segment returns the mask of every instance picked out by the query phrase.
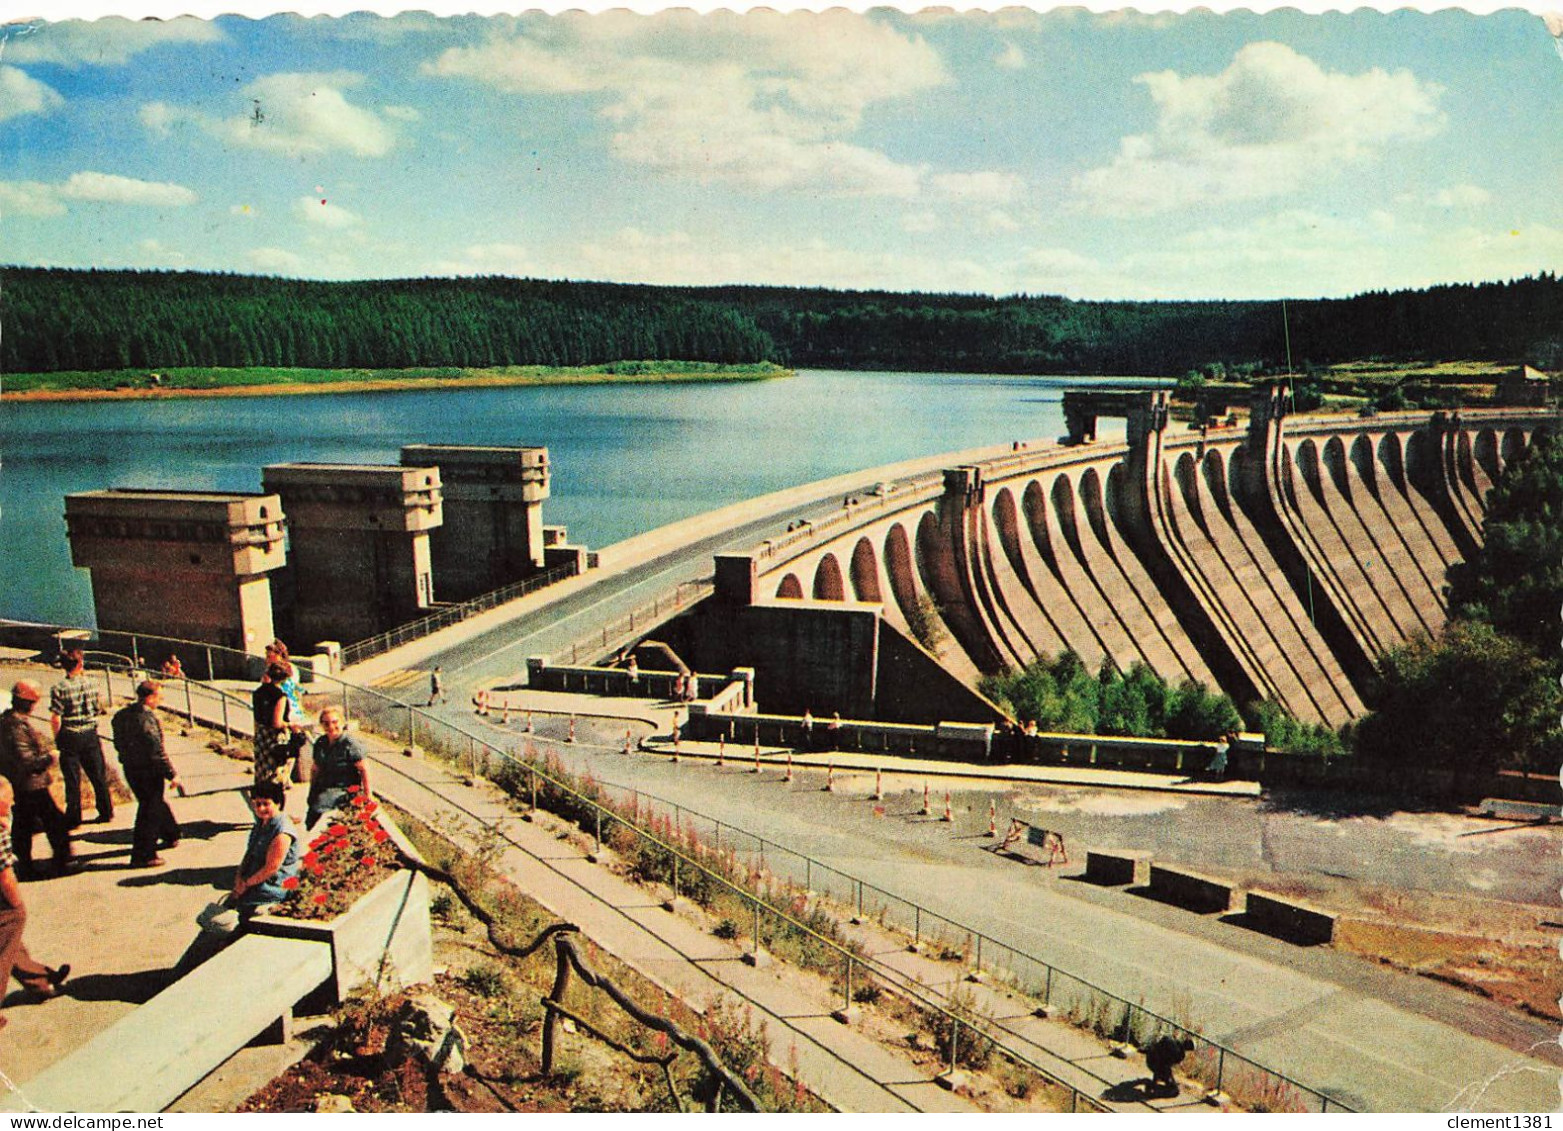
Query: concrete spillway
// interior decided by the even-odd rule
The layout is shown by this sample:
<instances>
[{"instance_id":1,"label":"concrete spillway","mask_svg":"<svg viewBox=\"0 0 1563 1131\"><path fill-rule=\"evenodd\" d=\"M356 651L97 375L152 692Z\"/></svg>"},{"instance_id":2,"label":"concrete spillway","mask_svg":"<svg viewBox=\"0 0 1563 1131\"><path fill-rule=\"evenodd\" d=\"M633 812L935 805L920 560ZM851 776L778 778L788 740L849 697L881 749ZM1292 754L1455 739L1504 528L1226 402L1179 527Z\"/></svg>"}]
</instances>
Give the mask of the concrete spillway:
<instances>
[{"instance_id":1,"label":"concrete spillway","mask_svg":"<svg viewBox=\"0 0 1563 1131\"><path fill-rule=\"evenodd\" d=\"M1338 725L1363 712L1362 692L1377 655L1422 633L1437 633L1446 618L1446 569L1478 546L1486 491L1539 430L1559 423L1550 410L1500 409L1369 418L1287 418L1278 390L1257 396L1247 429L1177 434L1169 427L1164 392L1080 394L1071 418L1072 443L1020 451L910 482L844 511L828 523L768 546L753 568L755 601L883 602L885 623L924 644L962 682L1073 648L1089 666L1144 664L1172 681L1191 679L1218 686L1240 702L1273 699L1301 720ZM1128 444L1095 444L1095 415L1128 416Z\"/></svg>"}]
</instances>

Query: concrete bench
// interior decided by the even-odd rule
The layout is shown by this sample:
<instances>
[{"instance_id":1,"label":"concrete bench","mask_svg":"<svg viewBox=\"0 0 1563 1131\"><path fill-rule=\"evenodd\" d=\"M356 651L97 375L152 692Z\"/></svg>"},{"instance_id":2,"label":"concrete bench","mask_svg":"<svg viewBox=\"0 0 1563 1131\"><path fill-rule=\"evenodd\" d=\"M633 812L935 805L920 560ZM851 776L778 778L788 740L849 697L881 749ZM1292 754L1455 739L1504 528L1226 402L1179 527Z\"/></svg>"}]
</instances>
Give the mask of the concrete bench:
<instances>
[{"instance_id":1,"label":"concrete bench","mask_svg":"<svg viewBox=\"0 0 1563 1131\"><path fill-rule=\"evenodd\" d=\"M1545 821L1556 820L1563 816L1563 805L1495 798L1486 798L1481 802L1479 810L1482 815L1504 820L1529 821Z\"/></svg>"},{"instance_id":2,"label":"concrete bench","mask_svg":"<svg viewBox=\"0 0 1563 1131\"><path fill-rule=\"evenodd\" d=\"M1247 892L1245 923L1256 930L1302 945L1326 944L1332 941L1336 922L1336 916L1291 898L1254 891Z\"/></svg>"},{"instance_id":3,"label":"concrete bench","mask_svg":"<svg viewBox=\"0 0 1563 1131\"><path fill-rule=\"evenodd\" d=\"M1152 863L1150 867L1149 892L1155 898L1199 913L1226 912L1230 909L1233 892L1231 885L1189 870Z\"/></svg>"},{"instance_id":4,"label":"concrete bench","mask_svg":"<svg viewBox=\"0 0 1563 1131\"><path fill-rule=\"evenodd\" d=\"M1117 851L1108 852L1092 849L1087 852L1084 880L1103 886L1127 886L1139 882L1142 865L1150 859L1145 853Z\"/></svg>"},{"instance_id":5,"label":"concrete bench","mask_svg":"<svg viewBox=\"0 0 1563 1131\"><path fill-rule=\"evenodd\" d=\"M160 1112L259 1035L274 1029L288 1037L294 1005L333 976L331 947L323 942L245 935L217 955L24 1084L0 1104L6 1111L40 1110L54 1112Z\"/></svg>"}]
</instances>

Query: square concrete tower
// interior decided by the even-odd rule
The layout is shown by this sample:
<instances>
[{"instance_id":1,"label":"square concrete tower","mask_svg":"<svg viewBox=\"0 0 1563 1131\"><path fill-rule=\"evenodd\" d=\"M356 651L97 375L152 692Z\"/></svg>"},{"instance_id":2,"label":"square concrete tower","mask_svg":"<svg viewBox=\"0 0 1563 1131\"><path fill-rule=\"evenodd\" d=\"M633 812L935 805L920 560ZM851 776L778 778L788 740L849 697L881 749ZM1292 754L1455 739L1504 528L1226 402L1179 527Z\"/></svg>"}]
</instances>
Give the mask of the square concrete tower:
<instances>
[{"instance_id":1,"label":"square concrete tower","mask_svg":"<svg viewBox=\"0 0 1563 1131\"><path fill-rule=\"evenodd\" d=\"M550 494L550 472L547 447L501 447L421 444L404 446L400 456L404 466L439 467L444 497L444 524L431 535L431 549L441 600L462 601L532 575L545 567L542 503Z\"/></svg>"},{"instance_id":2,"label":"square concrete tower","mask_svg":"<svg viewBox=\"0 0 1563 1131\"><path fill-rule=\"evenodd\" d=\"M289 565L279 589L279 611L295 649L330 640L350 644L425 615L435 601L428 533L442 524L442 481L439 468L311 463L267 465L262 472L263 489L280 497L289 517Z\"/></svg>"},{"instance_id":3,"label":"square concrete tower","mask_svg":"<svg viewBox=\"0 0 1563 1131\"><path fill-rule=\"evenodd\" d=\"M278 495L114 489L69 494L65 499L65 517L74 565L89 569L99 630L155 635L206 642L259 655L274 636L272 597L267 574L285 565L283 507Z\"/></svg>"}]
</instances>

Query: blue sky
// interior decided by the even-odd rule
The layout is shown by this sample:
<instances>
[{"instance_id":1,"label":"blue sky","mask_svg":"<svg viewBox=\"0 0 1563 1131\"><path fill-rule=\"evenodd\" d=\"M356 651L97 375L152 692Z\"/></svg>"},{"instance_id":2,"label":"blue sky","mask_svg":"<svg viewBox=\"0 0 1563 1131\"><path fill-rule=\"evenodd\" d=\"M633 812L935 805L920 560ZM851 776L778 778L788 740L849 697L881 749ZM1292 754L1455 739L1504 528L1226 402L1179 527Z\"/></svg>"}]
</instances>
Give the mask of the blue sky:
<instances>
[{"instance_id":1,"label":"blue sky","mask_svg":"<svg viewBox=\"0 0 1563 1131\"><path fill-rule=\"evenodd\" d=\"M1563 58L1541 17L1523 12L1134 14L1008 9L998 12L610 13L483 18L222 19L9 25L0 54L0 261L17 264L215 270L319 278L489 274L681 284L746 283L1111 298L1302 297L1523 275L1563 267Z\"/></svg>"}]
</instances>

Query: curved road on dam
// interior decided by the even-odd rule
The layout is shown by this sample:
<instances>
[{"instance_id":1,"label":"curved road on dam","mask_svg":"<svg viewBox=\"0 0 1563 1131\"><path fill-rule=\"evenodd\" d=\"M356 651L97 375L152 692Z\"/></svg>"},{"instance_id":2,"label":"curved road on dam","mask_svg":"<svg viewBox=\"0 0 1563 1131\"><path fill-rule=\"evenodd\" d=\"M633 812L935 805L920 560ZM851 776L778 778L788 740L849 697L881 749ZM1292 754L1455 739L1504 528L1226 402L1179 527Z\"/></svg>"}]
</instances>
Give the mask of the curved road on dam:
<instances>
[{"instance_id":1,"label":"curved road on dam","mask_svg":"<svg viewBox=\"0 0 1563 1131\"><path fill-rule=\"evenodd\" d=\"M623 722L583 727L581 746L554 745L568 763L772 840L905 897L1165 1015L1195 1022L1210 1036L1359 1110L1551 1110L1558 1102L1556 1026L1528 1021L1454 988L1380 970L1332 950L1302 949L1120 892L1099 890L982 852L989 795L1006 815L1049 804L1047 790L984 792L973 782L958 789L955 827L920 818L916 783L889 780L881 815L860 793L823 794L807 774L785 788L776 775L615 754ZM443 667L455 703L433 712L469 730L480 726L466 705L466 688L523 673L527 655L556 653L682 583L710 576L712 554L753 548L798 519L818 520L840 509L843 494L863 495L877 480L926 473L1003 448L904 464L799 488L620 543L603 551L603 575L570 582L557 599L535 598L521 620L491 625L492 614L372 660L345 674L363 684L394 670ZM1241 851L1243 838L1265 839L1250 802L1206 802L1199 818L1213 850ZM1414 872L1416 856L1368 839L1347 850L1366 861L1393 856ZM1529 845L1525 853L1556 860L1554 830L1542 830L1545 846ZM1299 860L1309 855L1306 823L1288 828ZM547 719L539 724L539 738L562 738L562 724ZM412 682L407 700L417 703L426 684ZM1462 862L1451 854L1440 866L1458 870ZM1337 837L1340 830L1319 827L1317 837Z\"/></svg>"}]
</instances>

